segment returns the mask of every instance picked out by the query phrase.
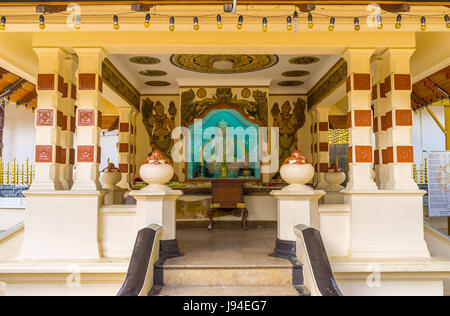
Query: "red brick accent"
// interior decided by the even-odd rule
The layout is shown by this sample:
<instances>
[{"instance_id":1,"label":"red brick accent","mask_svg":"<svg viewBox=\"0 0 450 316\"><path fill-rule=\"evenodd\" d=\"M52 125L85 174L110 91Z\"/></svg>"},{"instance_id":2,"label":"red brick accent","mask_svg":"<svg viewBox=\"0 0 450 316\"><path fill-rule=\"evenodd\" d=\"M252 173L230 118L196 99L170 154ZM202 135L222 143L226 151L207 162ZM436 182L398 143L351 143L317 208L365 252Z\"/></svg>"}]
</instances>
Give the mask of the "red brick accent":
<instances>
[{"instance_id":1,"label":"red brick accent","mask_svg":"<svg viewBox=\"0 0 450 316\"><path fill-rule=\"evenodd\" d=\"M60 146L56 146L55 151L56 153L55 162L58 163L62 164L66 162L62 162L62 154L63 156L62 152L63 148Z\"/></svg>"},{"instance_id":2,"label":"red brick accent","mask_svg":"<svg viewBox=\"0 0 450 316\"><path fill-rule=\"evenodd\" d=\"M35 148L35 162L42 163L51 163L53 160L53 146L51 145L36 145Z\"/></svg>"},{"instance_id":3,"label":"red brick accent","mask_svg":"<svg viewBox=\"0 0 450 316\"><path fill-rule=\"evenodd\" d=\"M55 88L55 75L53 74L38 74L37 81L37 90L54 90Z\"/></svg>"},{"instance_id":4,"label":"red brick accent","mask_svg":"<svg viewBox=\"0 0 450 316\"><path fill-rule=\"evenodd\" d=\"M409 74L394 74L394 89L397 90L411 90L411 75Z\"/></svg>"},{"instance_id":5,"label":"red brick accent","mask_svg":"<svg viewBox=\"0 0 450 316\"><path fill-rule=\"evenodd\" d=\"M347 114L347 128L351 128L352 126L352 113L350 110Z\"/></svg>"},{"instance_id":6,"label":"red brick accent","mask_svg":"<svg viewBox=\"0 0 450 316\"><path fill-rule=\"evenodd\" d=\"M353 89L356 90L371 90L371 81L370 74L362 74L357 73L353 74Z\"/></svg>"},{"instance_id":7,"label":"red brick accent","mask_svg":"<svg viewBox=\"0 0 450 316\"><path fill-rule=\"evenodd\" d=\"M101 128L102 124L102 112L98 111L97 112L97 116L98 114L97 121L97 127Z\"/></svg>"},{"instance_id":8,"label":"red brick accent","mask_svg":"<svg viewBox=\"0 0 450 316\"><path fill-rule=\"evenodd\" d=\"M77 148L77 162L94 162L94 154L95 146L91 145L78 145Z\"/></svg>"},{"instance_id":9,"label":"red brick accent","mask_svg":"<svg viewBox=\"0 0 450 316\"><path fill-rule=\"evenodd\" d=\"M50 109L38 109L36 112L36 126L53 126L53 116L54 110Z\"/></svg>"},{"instance_id":10,"label":"red brick accent","mask_svg":"<svg viewBox=\"0 0 450 316\"><path fill-rule=\"evenodd\" d=\"M391 90L391 75L388 75L385 79L384 85L385 84L384 90L385 94L389 93Z\"/></svg>"},{"instance_id":11,"label":"red brick accent","mask_svg":"<svg viewBox=\"0 0 450 316\"><path fill-rule=\"evenodd\" d=\"M362 163L371 162L373 161L372 154L373 156L373 151L372 146L355 146L355 153L356 159L355 157L355 162Z\"/></svg>"},{"instance_id":12,"label":"red brick accent","mask_svg":"<svg viewBox=\"0 0 450 316\"><path fill-rule=\"evenodd\" d=\"M92 109L81 109L79 110L78 111L78 126L95 126L95 113L96 111Z\"/></svg>"},{"instance_id":13,"label":"red brick accent","mask_svg":"<svg viewBox=\"0 0 450 316\"><path fill-rule=\"evenodd\" d=\"M128 164L119 164L119 169L121 173L128 173L129 168Z\"/></svg>"},{"instance_id":14,"label":"red brick accent","mask_svg":"<svg viewBox=\"0 0 450 316\"><path fill-rule=\"evenodd\" d=\"M75 161L75 150L74 148L70 148L69 151L69 163L70 165L74 165Z\"/></svg>"},{"instance_id":15,"label":"red brick accent","mask_svg":"<svg viewBox=\"0 0 450 316\"><path fill-rule=\"evenodd\" d=\"M378 124L378 117L373 117L373 129L374 133L377 133L379 129Z\"/></svg>"},{"instance_id":16,"label":"red brick accent","mask_svg":"<svg viewBox=\"0 0 450 316\"><path fill-rule=\"evenodd\" d=\"M68 83L64 83L63 86L62 96L63 98L67 98L68 96Z\"/></svg>"},{"instance_id":17,"label":"red brick accent","mask_svg":"<svg viewBox=\"0 0 450 316\"><path fill-rule=\"evenodd\" d=\"M385 83L380 83L380 97L382 98L386 98L385 85Z\"/></svg>"},{"instance_id":18,"label":"red brick accent","mask_svg":"<svg viewBox=\"0 0 450 316\"><path fill-rule=\"evenodd\" d=\"M60 93L64 95L64 78L62 76L58 75L58 84L57 88Z\"/></svg>"},{"instance_id":19,"label":"red brick accent","mask_svg":"<svg viewBox=\"0 0 450 316\"><path fill-rule=\"evenodd\" d=\"M63 116L64 116L62 112L61 111L57 111L57 121L56 125L62 129L63 129L64 125L63 126L63 122L64 124L63 119L64 121Z\"/></svg>"},{"instance_id":20,"label":"red brick accent","mask_svg":"<svg viewBox=\"0 0 450 316\"><path fill-rule=\"evenodd\" d=\"M395 122L397 126L411 126L413 125L412 114L412 110L395 110Z\"/></svg>"},{"instance_id":21,"label":"red brick accent","mask_svg":"<svg viewBox=\"0 0 450 316\"><path fill-rule=\"evenodd\" d=\"M76 85L72 83L71 86L71 97L73 100L77 100L76 99L77 88Z\"/></svg>"},{"instance_id":22,"label":"red brick accent","mask_svg":"<svg viewBox=\"0 0 450 316\"><path fill-rule=\"evenodd\" d=\"M314 125L314 133L317 133L318 125L317 121Z\"/></svg>"},{"instance_id":23,"label":"red brick accent","mask_svg":"<svg viewBox=\"0 0 450 316\"><path fill-rule=\"evenodd\" d=\"M62 120L62 130L65 131L66 131L68 127L67 126L67 115L63 115Z\"/></svg>"},{"instance_id":24,"label":"red brick accent","mask_svg":"<svg viewBox=\"0 0 450 316\"><path fill-rule=\"evenodd\" d=\"M315 163L314 167L316 174L318 171L318 165L319 164Z\"/></svg>"},{"instance_id":25,"label":"red brick accent","mask_svg":"<svg viewBox=\"0 0 450 316\"><path fill-rule=\"evenodd\" d=\"M97 146L97 163L99 163L100 165L101 161L101 147L99 146Z\"/></svg>"},{"instance_id":26,"label":"red brick accent","mask_svg":"<svg viewBox=\"0 0 450 316\"><path fill-rule=\"evenodd\" d=\"M319 122L319 131L328 131L328 122Z\"/></svg>"},{"instance_id":27,"label":"red brick accent","mask_svg":"<svg viewBox=\"0 0 450 316\"><path fill-rule=\"evenodd\" d=\"M319 166L319 172L325 173L328 172L329 166L329 164L327 163L320 163Z\"/></svg>"},{"instance_id":28,"label":"red brick accent","mask_svg":"<svg viewBox=\"0 0 450 316\"><path fill-rule=\"evenodd\" d=\"M329 146L327 145L330 145L326 142L320 142L319 145L319 151L322 152L328 152L329 150Z\"/></svg>"},{"instance_id":29,"label":"red brick accent","mask_svg":"<svg viewBox=\"0 0 450 316\"><path fill-rule=\"evenodd\" d=\"M129 149L129 147L127 143L119 143L119 153L128 153Z\"/></svg>"},{"instance_id":30,"label":"red brick accent","mask_svg":"<svg viewBox=\"0 0 450 316\"><path fill-rule=\"evenodd\" d=\"M96 86L95 84L96 78L96 74L92 73L80 73L79 76L78 85L78 89L81 90L95 90Z\"/></svg>"},{"instance_id":31,"label":"red brick accent","mask_svg":"<svg viewBox=\"0 0 450 316\"><path fill-rule=\"evenodd\" d=\"M382 164L388 164L388 153L387 149L382 149Z\"/></svg>"},{"instance_id":32,"label":"red brick accent","mask_svg":"<svg viewBox=\"0 0 450 316\"><path fill-rule=\"evenodd\" d=\"M74 116L70 116L70 131L74 133L75 133L76 129L76 120Z\"/></svg>"},{"instance_id":33,"label":"red brick accent","mask_svg":"<svg viewBox=\"0 0 450 316\"><path fill-rule=\"evenodd\" d=\"M387 131L387 127L386 116L384 115L382 116L381 117L381 127L382 131Z\"/></svg>"},{"instance_id":34,"label":"red brick accent","mask_svg":"<svg viewBox=\"0 0 450 316\"><path fill-rule=\"evenodd\" d=\"M120 123L119 126L119 132L129 132L129 123Z\"/></svg>"},{"instance_id":35,"label":"red brick accent","mask_svg":"<svg viewBox=\"0 0 450 316\"><path fill-rule=\"evenodd\" d=\"M393 148L392 146L387 148L387 153L386 158L387 164L395 162L394 161L393 152Z\"/></svg>"},{"instance_id":36,"label":"red brick accent","mask_svg":"<svg viewBox=\"0 0 450 316\"><path fill-rule=\"evenodd\" d=\"M379 151L378 149L374 151L374 163L377 165L381 164L380 163L379 155Z\"/></svg>"},{"instance_id":37,"label":"red brick accent","mask_svg":"<svg viewBox=\"0 0 450 316\"><path fill-rule=\"evenodd\" d=\"M397 162L400 163L412 163L414 162L413 153L413 146L398 146L396 147L397 155Z\"/></svg>"},{"instance_id":38,"label":"red brick accent","mask_svg":"<svg viewBox=\"0 0 450 316\"><path fill-rule=\"evenodd\" d=\"M130 153L132 154L134 151L134 147L131 143L130 145Z\"/></svg>"},{"instance_id":39,"label":"red brick accent","mask_svg":"<svg viewBox=\"0 0 450 316\"><path fill-rule=\"evenodd\" d=\"M355 126L360 127L371 126L372 121L371 114L372 116L372 111L370 110L356 110L354 111L355 117Z\"/></svg>"},{"instance_id":40,"label":"red brick accent","mask_svg":"<svg viewBox=\"0 0 450 316\"><path fill-rule=\"evenodd\" d=\"M318 145L316 142L314 145L314 153L317 153L318 151Z\"/></svg>"},{"instance_id":41,"label":"red brick accent","mask_svg":"<svg viewBox=\"0 0 450 316\"><path fill-rule=\"evenodd\" d=\"M378 99L377 98L377 85L373 85L372 88L372 100Z\"/></svg>"},{"instance_id":42,"label":"red brick accent","mask_svg":"<svg viewBox=\"0 0 450 316\"><path fill-rule=\"evenodd\" d=\"M392 128L393 124L392 117L392 111L390 111L386 113L386 120L385 124L386 130L390 128Z\"/></svg>"},{"instance_id":43,"label":"red brick accent","mask_svg":"<svg viewBox=\"0 0 450 316\"><path fill-rule=\"evenodd\" d=\"M348 162L351 163L353 162L352 147L353 146L348 146Z\"/></svg>"}]
</instances>

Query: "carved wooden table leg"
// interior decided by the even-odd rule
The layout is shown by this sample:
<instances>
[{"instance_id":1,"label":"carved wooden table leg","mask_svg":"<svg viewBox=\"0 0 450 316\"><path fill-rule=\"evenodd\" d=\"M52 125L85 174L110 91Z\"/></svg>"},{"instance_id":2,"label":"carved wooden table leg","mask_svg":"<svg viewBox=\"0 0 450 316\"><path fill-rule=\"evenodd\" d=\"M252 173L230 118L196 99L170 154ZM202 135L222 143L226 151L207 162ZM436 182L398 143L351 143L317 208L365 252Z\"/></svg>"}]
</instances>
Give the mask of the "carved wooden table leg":
<instances>
[{"instance_id":1,"label":"carved wooden table leg","mask_svg":"<svg viewBox=\"0 0 450 316\"><path fill-rule=\"evenodd\" d=\"M243 208L243 213L242 222L244 230L248 230L247 223L248 211L246 207L244 210Z\"/></svg>"},{"instance_id":2,"label":"carved wooden table leg","mask_svg":"<svg viewBox=\"0 0 450 316\"><path fill-rule=\"evenodd\" d=\"M212 211L213 211L210 207L207 212L207 214L209 219L208 230L212 230L213 222Z\"/></svg>"}]
</instances>

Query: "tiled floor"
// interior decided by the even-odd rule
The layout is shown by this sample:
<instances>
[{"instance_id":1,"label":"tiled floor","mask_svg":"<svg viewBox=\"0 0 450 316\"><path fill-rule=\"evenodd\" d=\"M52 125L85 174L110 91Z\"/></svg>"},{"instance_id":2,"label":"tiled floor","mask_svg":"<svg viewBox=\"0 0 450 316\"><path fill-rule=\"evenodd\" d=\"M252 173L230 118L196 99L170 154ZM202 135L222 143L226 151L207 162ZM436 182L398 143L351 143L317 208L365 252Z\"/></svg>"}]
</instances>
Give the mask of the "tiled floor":
<instances>
[{"instance_id":1,"label":"tiled floor","mask_svg":"<svg viewBox=\"0 0 450 316\"><path fill-rule=\"evenodd\" d=\"M177 229L177 238L179 247L184 256L167 260L164 266L204 266L231 267L242 266L249 267L253 266L276 267L291 267L292 265L288 260L270 257L269 254L273 252L276 238L276 228L250 228L247 232L240 228L224 228L218 227L209 232L206 228L181 228Z\"/></svg>"}]
</instances>

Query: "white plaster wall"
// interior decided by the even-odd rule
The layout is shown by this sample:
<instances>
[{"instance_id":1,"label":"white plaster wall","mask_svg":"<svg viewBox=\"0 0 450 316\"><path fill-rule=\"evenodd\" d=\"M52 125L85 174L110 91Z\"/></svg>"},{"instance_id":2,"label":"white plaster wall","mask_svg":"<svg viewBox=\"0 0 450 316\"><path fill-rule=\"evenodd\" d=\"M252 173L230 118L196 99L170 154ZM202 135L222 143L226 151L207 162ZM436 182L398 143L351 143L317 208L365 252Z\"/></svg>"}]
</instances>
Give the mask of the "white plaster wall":
<instances>
[{"instance_id":1,"label":"white plaster wall","mask_svg":"<svg viewBox=\"0 0 450 316\"><path fill-rule=\"evenodd\" d=\"M4 124L4 140L3 138L4 145L2 158L5 163L12 162L13 158L16 158L18 164L25 163L28 157L30 163L34 163L35 128L34 121L35 115L31 110L27 110L22 106L16 108L16 106L12 104L6 106Z\"/></svg>"},{"instance_id":2,"label":"white plaster wall","mask_svg":"<svg viewBox=\"0 0 450 316\"><path fill-rule=\"evenodd\" d=\"M413 112L413 128L412 137L414 148L414 160L418 167L422 161L422 155L421 150L426 151L441 151L445 150L445 138L444 134L426 109L423 109L419 112ZM445 126L444 107L442 106L431 106L431 109L437 117L441 123ZM420 123L422 119L422 143L421 140L421 127ZM424 153L423 157L425 158L426 154Z\"/></svg>"},{"instance_id":3,"label":"white plaster wall","mask_svg":"<svg viewBox=\"0 0 450 316\"><path fill-rule=\"evenodd\" d=\"M100 170L103 170L107 165L108 158L117 168L118 164L118 150L117 146L118 142L118 130L116 130L109 132L106 130L102 130L100 137L101 157Z\"/></svg>"}]
</instances>

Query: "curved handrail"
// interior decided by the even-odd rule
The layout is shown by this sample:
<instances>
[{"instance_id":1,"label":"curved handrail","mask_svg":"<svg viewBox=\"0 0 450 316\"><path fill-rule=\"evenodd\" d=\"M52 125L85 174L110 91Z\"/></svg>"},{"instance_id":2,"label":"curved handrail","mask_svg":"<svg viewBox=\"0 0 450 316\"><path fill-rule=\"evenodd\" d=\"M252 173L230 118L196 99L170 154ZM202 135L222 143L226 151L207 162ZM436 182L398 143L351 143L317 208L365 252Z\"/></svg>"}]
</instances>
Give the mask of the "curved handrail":
<instances>
[{"instance_id":1,"label":"curved handrail","mask_svg":"<svg viewBox=\"0 0 450 316\"><path fill-rule=\"evenodd\" d=\"M305 225L297 225L294 229L298 237L297 242L297 254L301 262L304 266L305 284L311 293L312 295L323 296L343 296L335 280L327 254L319 230Z\"/></svg>"},{"instance_id":2,"label":"curved handrail","mask_svg":"<svg viewBox=\"0 0 450 316\"><path fill-rule=\"evenodd\" d=\"M135 244L129 266L125 280L117 295L118 296L147 296L153 285L153 280L154 264L159 257L159 242L161 231L161 227L155 224L154 224L142 229L138 232Z\"/></svg>"}]
</instances>

